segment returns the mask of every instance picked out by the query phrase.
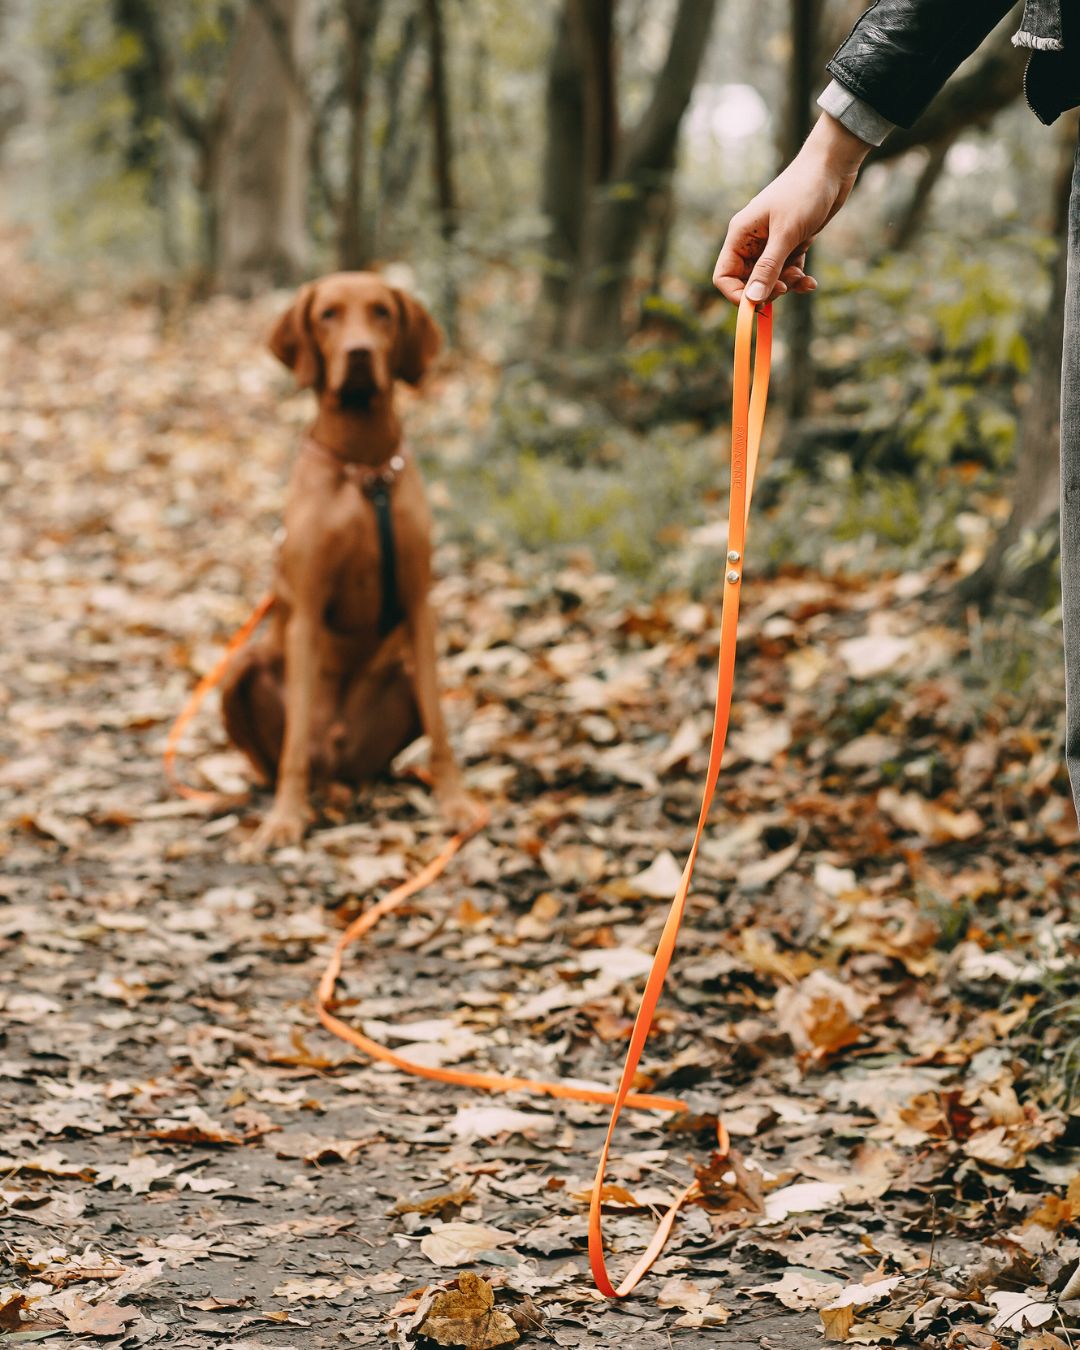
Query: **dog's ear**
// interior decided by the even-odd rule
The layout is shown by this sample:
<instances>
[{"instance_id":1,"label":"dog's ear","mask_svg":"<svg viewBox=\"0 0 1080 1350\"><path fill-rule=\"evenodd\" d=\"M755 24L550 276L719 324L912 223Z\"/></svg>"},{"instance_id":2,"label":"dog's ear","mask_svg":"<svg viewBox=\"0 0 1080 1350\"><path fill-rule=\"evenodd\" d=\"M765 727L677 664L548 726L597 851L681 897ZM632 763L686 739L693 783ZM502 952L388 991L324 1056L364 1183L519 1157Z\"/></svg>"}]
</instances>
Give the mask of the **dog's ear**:
<instances>
[{"instance_id":1,"label":"dog's ear","mask_svg":"<svg viewBox=\"0 0 1080 1350\"><path fill-rule=\"evenodd\" d=\"M396 351L395 376L412 385L418 385L441 348L442 342L441 331L425 307L401 290L394 288L393 293L399 310L399 333Z\"/></svg>"},{"instance_id":2,"label":"dog's ear","mask_svg":"<svg viewBox=\"0 0 1080 1350\"><path fill-rule=\"evenodd\" d=\"M292 304L279 318L270 336L268 347L280 361L294 372L299 388L313 387L318 383L321 371L321 358L312 332L311 311L315 290L314 283L308 283L300 288Z\"/></svg>"}]
</instances>

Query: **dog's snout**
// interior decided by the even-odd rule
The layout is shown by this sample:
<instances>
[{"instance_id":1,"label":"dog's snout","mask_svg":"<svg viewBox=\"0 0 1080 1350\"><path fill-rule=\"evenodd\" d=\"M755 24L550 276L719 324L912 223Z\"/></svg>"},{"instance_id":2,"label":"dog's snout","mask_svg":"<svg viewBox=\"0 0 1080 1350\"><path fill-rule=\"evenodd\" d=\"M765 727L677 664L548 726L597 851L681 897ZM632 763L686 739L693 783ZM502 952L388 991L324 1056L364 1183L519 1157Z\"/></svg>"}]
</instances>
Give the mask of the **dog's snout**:
<instances>
[{"instance_id":1,"label":"dog's snout","mask_svg":"<svg viewBox=\"0 0 1080 1350\"><path fill-rule=\"evenodd\" d=\"M345 353L348 364L352 368L362 368L370 366L373 358L373 348L368 344L357 344L347 348Z\"/></svg>"}]
</instances>

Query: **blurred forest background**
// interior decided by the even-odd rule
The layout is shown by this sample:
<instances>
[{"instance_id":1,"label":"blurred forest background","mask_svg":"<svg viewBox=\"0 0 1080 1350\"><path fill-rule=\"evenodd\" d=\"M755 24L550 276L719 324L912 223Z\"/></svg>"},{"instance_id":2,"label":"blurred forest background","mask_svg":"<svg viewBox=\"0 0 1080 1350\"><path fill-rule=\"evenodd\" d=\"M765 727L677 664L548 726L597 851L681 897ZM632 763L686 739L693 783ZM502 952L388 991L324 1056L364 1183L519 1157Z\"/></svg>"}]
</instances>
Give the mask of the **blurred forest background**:
<instances>
[{"instance_id":1,"label":"blurred forest background","mask_svg":"<svg viewBox=\"0 0 1080 1350\"><path fill-rule=\"evenodd\" d=\"M0 0L0 1001L1 1173L0 1329L170 1344L283 1344L378 1344L395 1299L442 1274L414 1238L449 1214L496 1224L500 1305L549 1322L563 1345L664 1350L768 1343L797 1350L854 1313L842 1281L877 1274L854 1301L890 1302L852 1341L1016 1347L1024 1324L1080 1325L1080 991L1077 828L1065 767L1057 522L1058 400L1066 204L1078 119L1042 127L1024 104L1014 10L920 119L872 155L849 202L810 254L819 291L777 303L773 393L746 560L736 693L721 779L643 1082L694 1102L688 1130L634 1123L634 1150L698 1151L701 1202L679 1226L640 1303L605 1304L591 1297L583 1246L595 1122L587 1110L521 1113L379 1072L318 1031L310 998L338 928L433 855L442 828L427 794L405 773L353 799L328 793L305 845L253 864L236 853L266 809L208 706L181 749L185 777L220 794L222 811L174 798L157 758L173 718L268 585L289 470L313 405L264 345L296 282L336 268L375 267L428 302L450 339L424 390L400 396L434 509L441 683L456 753L494 822L409 918L346 971L348 1017L447 1063L611 1082L694 824L707 763L723 569L733 313L709 279L729 219L792 156L813 121L828 59L864 6L850 0ZM662 1194L634 1151L618 1171L617 1260L646 1244ZM747 1166L705 1160L720 1106Z\"/></svg>"},{"instance_id":2,"label":"blurred forest background","mask_svg":"<svg viewBox=\"0 0 1080 1350\"><path fill-rule=\"evenodd\" d=\"M700 500L715 471L698 438L725 420L732 316L711 290L709 272L729 218L797 148L813 119L826 61L863 7L859 0L764 0L750 7L716 0L542 0L526 7L499 0L190 0L165 7L146 0L1 0L0 149L5 223L22 228L29 253L80 280L155 290L165 310L218 289L246 296L330 269L393 265L426 296L491 400L479 497L490 526L536 547L588 542L607 566L659 581L687 499ZM1018 592L1042 612L1055 605L1056 413L1064 224L1076 118L1047 130L1023 107L1023 55L1009 45L1013 14L951 82L919 124L875 152L850 205L813 252L820 293L780 306L778 402L786 408L761 497L769 515L759 547L775 562L820 559L857 570L873 555L959 559L957 598L983 602ZM477 498L455 493L473 522Z\"/></svg>"}]
</instances>

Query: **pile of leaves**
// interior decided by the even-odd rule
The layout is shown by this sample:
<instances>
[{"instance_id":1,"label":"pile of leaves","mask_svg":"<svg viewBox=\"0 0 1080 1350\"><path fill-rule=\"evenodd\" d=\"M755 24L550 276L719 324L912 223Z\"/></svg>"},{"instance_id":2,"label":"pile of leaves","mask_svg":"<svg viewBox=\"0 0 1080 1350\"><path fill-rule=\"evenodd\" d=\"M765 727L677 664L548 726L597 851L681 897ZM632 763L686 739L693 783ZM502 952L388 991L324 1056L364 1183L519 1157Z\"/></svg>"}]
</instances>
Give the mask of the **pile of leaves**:
<instances>
[{"instance_id":1,"label":"pile of leaves","mask_svg":"<svg viewBox=\"0 0 1080 1350\"><path fill-rule=\"evenodd\" d=\"M1080 1137L1068 1081L1076 1060L1077 834L1059 753L1062 705L1057 673L1008 685L994 678L1009 632L945 624L946 569L864 572L787 567L760 581L749 558L732 735L671 981L649 1043L639 1086L685 1100L681 1116L627 1112L603 1195L611 1269L626 1270L676 1187L696 1178L696 1194L639 1294L616 1306L595 1296L584 1255L584 1220L605 1112L582 1104L475 1096L372 1066L317 1027L311 993L341 926L437 851L442 827L408 767L355 800L329 794L306 844L254 865L240 856L268 801L254 794L218 813L168 797L157 760L172 715L267 584L288 462L308 412L259 345L279 297L174 311L101 293L68 299L23 267L6 267L8 381L0 397L5 585L0 807L6 829L0 897L0 1345L64 1335L113 1346L465 1345L806 1346L819 1342L1052 1350L1076 1340ZM414 1060L611 1085L695 817L707 754L723 535L708 524L684 539L686 574L715 568L714 587L645 595L580 552L532 553L464 540L442 465L463 463L484 416L485 381L453 364L406 413L440 522L438 606L446 705L469 787L492 805L493 823L441 880L349 954L337 1011ZM231 795L247 785L209 710L184 748L192 779ZM732 1146L715 1152L721 1114Z\"/></svg>"}]
</instances>

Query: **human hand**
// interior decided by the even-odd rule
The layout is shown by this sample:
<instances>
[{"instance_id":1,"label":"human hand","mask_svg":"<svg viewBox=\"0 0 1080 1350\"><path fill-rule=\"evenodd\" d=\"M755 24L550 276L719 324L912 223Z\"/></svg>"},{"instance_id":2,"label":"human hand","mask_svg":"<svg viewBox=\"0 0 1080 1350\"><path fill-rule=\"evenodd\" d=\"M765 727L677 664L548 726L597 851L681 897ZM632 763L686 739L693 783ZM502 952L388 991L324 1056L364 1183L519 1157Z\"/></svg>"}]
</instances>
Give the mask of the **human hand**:
<instances>
[{"instance_id":1,"label":"human hand","mask_svg":"<svg viewBox=\"0 0 1080 1350\"><path fill-rule=\"evenodd\" d=\"M871 148L828 114L822 114L798 155L786 169L732 218L713 275L714 284L726 298L738 305L744 294L755 303L774 299L790 290L804 293L816 289L817 282L806 270L806 252L817 234L845 202L857 178L859 167Z\"/></svg>"}]
</instances>

